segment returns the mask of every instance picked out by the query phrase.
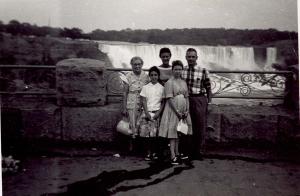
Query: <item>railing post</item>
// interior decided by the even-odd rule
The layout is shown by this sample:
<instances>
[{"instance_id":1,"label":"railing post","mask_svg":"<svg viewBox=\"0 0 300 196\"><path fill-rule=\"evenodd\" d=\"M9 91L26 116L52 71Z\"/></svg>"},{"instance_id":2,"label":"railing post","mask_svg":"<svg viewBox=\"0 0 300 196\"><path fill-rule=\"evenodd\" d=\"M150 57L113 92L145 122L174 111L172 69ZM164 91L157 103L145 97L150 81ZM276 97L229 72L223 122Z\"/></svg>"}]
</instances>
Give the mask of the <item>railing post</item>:
<instances>
[{"instance_id":1,"label":"railing post","mask_svg":"<svg viewBox=\"0 0 300 196\"><path fill-rule=\"evenodd\" d=\"M106 70L104 62L99 60L74 58L75 59L68 59L58 62L56 68L56 78L57 100L58 105L65 106L98 106L106 104L106 81L104 75Z\"/></svg>"},{"instance_id":2,"label":"railing post","mask_svg":"<svg viewBox=\"0 0 300 196\"><path fill-rule=\"evenodd\" d=\"M289 108L294 109L298 111L299 109L299 70L297 69L291 69L292 72L286 75L286 80L284 98L284 105Z\"/></svg>"},{"instance_id":3,"label":"railing post","mask_svg":"<svg viewBox=\"0 0 300 196\"><path fill-rule=\"evenodd\" d=\"M62 115L62 139L66 141L98 141L105 138L105 134L101 132L105 124L105 120L103 116L111 116L108 113L103 111L104 106L106 103L107 87L106 89L107 82L104 75L105 75L106 67L105 62L92 59L78 59L68 59L58 62L56 66L56 77L57 99L57 104L61 107Z\"/></svg>"}]
</instances>

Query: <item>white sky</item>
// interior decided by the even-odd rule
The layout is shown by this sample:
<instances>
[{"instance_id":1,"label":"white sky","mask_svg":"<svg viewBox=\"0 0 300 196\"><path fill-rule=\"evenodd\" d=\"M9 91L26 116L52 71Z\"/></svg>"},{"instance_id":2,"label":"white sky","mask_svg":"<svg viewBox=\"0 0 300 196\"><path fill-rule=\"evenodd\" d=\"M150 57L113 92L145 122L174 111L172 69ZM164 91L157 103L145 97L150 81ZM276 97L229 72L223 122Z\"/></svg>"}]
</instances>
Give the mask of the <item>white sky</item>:
<instances>
[{"instance_id":1,"label":"white sky","mask_svg":"<svg viewBox=\"0 0 300 196\"><path fill-rule=\"evenodd\" d=\"M217 28L260 29L274 28L281 30L298 31L297 12L297 0L0 0L0 20L7 24L10 20L15 19L21 22L27 22L41 26L50 24L53 27L77 27L87 32L97 29L108 30L119 30L128 28L135 29L146 29L155 28L159 29L174 28Z\"/></svg>"}]
</instances>

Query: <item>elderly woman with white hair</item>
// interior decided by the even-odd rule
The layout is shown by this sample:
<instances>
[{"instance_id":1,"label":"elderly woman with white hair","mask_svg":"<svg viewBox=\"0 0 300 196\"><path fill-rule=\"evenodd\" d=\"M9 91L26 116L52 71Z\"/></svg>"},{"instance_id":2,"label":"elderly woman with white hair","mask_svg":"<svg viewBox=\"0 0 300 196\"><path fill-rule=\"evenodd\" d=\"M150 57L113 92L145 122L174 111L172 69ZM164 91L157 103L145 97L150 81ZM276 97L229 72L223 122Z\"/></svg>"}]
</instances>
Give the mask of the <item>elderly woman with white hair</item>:
<instances>
[{"instance_id":1,"label":"elderly woman with white hair","mask_svg":"<svg viewBox=\"0 0 300 196\"><path fill-rule=\"evenodd\" d=\"M131 59L130 63L132 67L132 72L129 72L126 76L126 82L124 86L123 103L123 113L124 115L128 115L129 119L130 128L132 131L132 138L134 138L138 135L137 130L137 118L140 116L141 112L141 107L140 94L142 87L150 81L148 74L147 74L142 70L143 62L142 58L137 56L136 56ZM130 152L132 149L132 142L130 145Z\"/></svg>"}]
</instances>

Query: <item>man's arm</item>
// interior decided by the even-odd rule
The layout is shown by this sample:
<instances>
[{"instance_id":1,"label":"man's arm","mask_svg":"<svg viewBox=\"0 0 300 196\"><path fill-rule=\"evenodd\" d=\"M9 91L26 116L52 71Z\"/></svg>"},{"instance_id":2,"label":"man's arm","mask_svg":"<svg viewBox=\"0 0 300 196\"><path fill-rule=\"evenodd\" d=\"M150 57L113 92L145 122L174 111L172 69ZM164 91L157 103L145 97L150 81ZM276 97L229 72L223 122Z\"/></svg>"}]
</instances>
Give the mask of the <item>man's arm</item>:
<instances>
[{"instance_id":1,"label":"man's arm","mask_svg":"<svg viewBox=\"0 0 300 196\"><path fill-rule=\"evenodd\" d=\"M205 87L207 95L208 103L211 103L212 99L212 95L211 86L210 80L208 77L205 82Z\"/></svg>"},{"instance_id":2,"label":"man's arm","mask_svg":"<svg viewBox=\"0 0 300 196\"><path fill-rule=\"evenodd\" d=\"M204 85L207 96L208 103L211 103L212 99L211 83L209 75L209 71L206 70L206 77L204 83Z\"/></svg>"}]
</instances>

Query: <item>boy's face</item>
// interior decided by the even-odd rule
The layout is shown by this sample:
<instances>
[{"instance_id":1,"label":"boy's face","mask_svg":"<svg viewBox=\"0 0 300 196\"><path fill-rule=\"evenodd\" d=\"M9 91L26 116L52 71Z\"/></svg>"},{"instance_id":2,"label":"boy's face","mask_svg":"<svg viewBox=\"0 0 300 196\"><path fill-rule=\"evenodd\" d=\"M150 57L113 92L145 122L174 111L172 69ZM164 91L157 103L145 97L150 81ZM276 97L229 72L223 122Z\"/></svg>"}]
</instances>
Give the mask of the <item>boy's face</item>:
<instances>
[{"instance_id":1,"label":"boy's face","mask_svg":"<svg viewBox=\"0 0 300 196\"><path fill-rule=\"evenodd\" d=\"M163 64L165 65L169 65L170 57L171 59L171 54L167 52L165 53L161 53L160 57Z\"/></svg>"},{"instance_id":2,"label":"boy's face","mask_svg":"<svg viewBox=\"0 0 300 196\"><path fill-rule=\"evenodd\" d=\"M152 73L151 71L149 75L151 82L151 83L156 84L158 81L159 76L157 72L156 71L152 71Z\"/></svg>"},{"instance_id":3,"label":"boy's face","mask_svg":"<svg viewBox=\"0 0 300 196\"><path fill-rule=\"evenodd\" d=\"M194 51L190 51L186 53L186 59L188 63L188 65L195 65L198 63L196 63L198 56L197 58L197 53Z\"/></svg>"}]
</instances>

